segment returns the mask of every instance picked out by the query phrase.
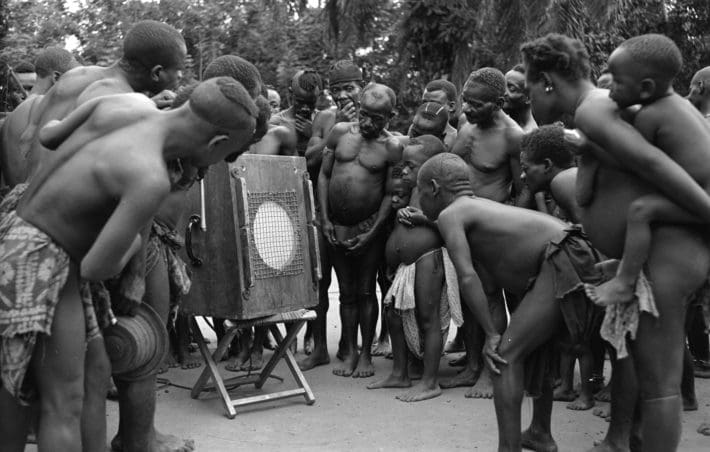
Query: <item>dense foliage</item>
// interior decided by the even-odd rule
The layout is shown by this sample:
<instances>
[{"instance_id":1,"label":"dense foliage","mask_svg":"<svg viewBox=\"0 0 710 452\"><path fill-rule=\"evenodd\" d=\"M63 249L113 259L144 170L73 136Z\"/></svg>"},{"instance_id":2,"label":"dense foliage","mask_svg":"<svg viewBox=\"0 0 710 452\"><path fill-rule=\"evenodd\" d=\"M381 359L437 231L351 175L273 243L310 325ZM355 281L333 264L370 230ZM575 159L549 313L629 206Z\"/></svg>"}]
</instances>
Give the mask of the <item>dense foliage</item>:
<instances>
[{"instance_id":1,"label":"dense foliage","mask_svg":"<svg viewBox=\"0 0 710 452\"><path fill-rule=\"evenodd\" d=\"M517 62L519 45L526 40L550 31L567 33L583 40L591 53L595 74L599 72L609 52L624 39L639 33L662 32L672 37L684 53L685 69L675 86L684 93L694 71L710 63L710 8L707 0L602 0L591 2L580 0L195 0L0 0L0 60L13 65L24 59L31 60L42 47L53 44L64 45L67 36L73 36L77 44L76 51L86 64L108 64L120 56L121 38L134 21L145 19L163 20L182 30L189 52L187 79L195 78L214 57L227 53L238 54L256 63L268 83L278 88L285 99L287 81L298 67L311 66L324 73L335 58L354 58L363 68L367 77L391 85L399 95L400 125L412 113L425 83L436 77L447 77L460 87L471 70L484 65L495 65L504 70Z\"/></svg>"}]
</instances>

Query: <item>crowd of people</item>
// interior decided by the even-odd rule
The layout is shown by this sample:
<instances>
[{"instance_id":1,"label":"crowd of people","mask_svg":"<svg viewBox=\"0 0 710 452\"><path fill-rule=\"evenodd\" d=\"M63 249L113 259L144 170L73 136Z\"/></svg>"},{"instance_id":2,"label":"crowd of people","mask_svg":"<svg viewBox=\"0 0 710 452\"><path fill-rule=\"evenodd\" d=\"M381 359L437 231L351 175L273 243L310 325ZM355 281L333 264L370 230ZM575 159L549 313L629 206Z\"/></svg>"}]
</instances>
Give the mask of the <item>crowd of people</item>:
<instances>
[{"instance_id":1,"label":"crowd of people","mask_svg":"<svg viewBox=\"0 0 710 452\"><path fill-rule=\"evenodd\" d=\"M332 271L338 279L341 332L333 375L363 379L374 376L373 355L392 357L392 371L366 388L403 388L397 399L409 403L435 398L446 388L468 386L466 397L494 399L501 451L557 451L550 427L553 400L567 400L569 410L590 410L598 400L611 401L611 408L596 413L610 419L608 434L592 451L673 451L679 446L682 410L698 409L693 378L710 376L708 329L710 325L710 249L705 231L710 215L707 177L710 172L710 67L697 71L686 99L672 90L683 61L677 46L664 35L650 34L627 39L609 57L606 70L593 82L588 55L581 41L553 33L523 44L520 63L506 72L487 66L472 71L461 90L444 78L428 82L406 135L388 129L398 102L393 88L365 79L354 61L338 60L322 75L307 67L294 72L285 110L277 91L265 85L255 65L235 55L213 59L197 82L178 87L187 51L181 34L168 24L142 20L125 35L122 58L110 67L80 66L68 51L51 46L39 54L25 100L3 120L0 162L6 193L0 205L0 434L5 451L22 451L31 429L41 450L96 451L106 448L105 402L112 374L101 331L142 304L151 306L173 333L173 360L186 369L200 364L190 356L189 321L179 311L180 299L190 291L189 270L176 251L183 245L177 227L185 213L187 192L209 165L247 153L305 157L315 191L322 273L316 319L309 327L300 366L304 371L331 363L325 326ZM193 451L194 443L154 430L156 368L139 379L114 378L120 413L119 428L109 447L116 451ZM241 332L226 368L237 371L260 368L268 337L265 329ZM454 378L438 380L443 350L465 350ZM532 423L523 432L520 412L524 394L534 397ZM605 386L604 361L608 354L613 372ZM577 360L582 383L573 385ZM445 344L452 322L458 334ZM702 425L697 431L710 436L710 426Z\"/></svg>"}]
</instances>

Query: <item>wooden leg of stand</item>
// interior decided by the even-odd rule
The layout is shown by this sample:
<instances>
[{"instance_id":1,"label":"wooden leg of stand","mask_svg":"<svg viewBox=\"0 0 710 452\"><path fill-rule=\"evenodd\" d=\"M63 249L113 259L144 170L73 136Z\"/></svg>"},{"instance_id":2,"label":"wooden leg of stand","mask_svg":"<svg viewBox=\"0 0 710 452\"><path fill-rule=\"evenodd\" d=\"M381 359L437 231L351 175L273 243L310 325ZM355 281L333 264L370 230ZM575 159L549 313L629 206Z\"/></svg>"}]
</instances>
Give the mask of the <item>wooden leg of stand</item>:
<instances>
[{"instance_id":1,"label":"wooden leg of stand","mask_svg":"<svg viewBox=\"0 0 710 452\"><path fill-rule=\"evenodd\" d=\"M193 316L193 332L196 336L199 348L205 362L206 366L201 375L193 387L191 394L191 398L197 398L211 377L220 396L227 412L227 417L231 419L236 416L236 412L231 402L231 398L225 386L216 362L218 362L224 354L236 333L237 328L233 328L227 332L219 343L214 355L210 354L196 319Z\"/></svg>"},{"instance_id":2,"label":"wooden leg of stand","mask_svg":"<svg viewBox=\"0 0 710 452\"><path fill-rule=\"evenodd\" d=\"M285 356L286 352L290 353L289 346L296 338L298 333L305 321L298 321L295 326L288 333L285 339L282 335L276 323L269 326L269 327L277 343L277 346L271 358L261 371L259 380L255 384L256 388L261 388L270 374L281 359Z\"/></svg>"},{"instance_id":3,"label":"wooden leg of stand","mask_svg":"<svg viewBox=\"0 0 710 452\"><path fill-rule=\"evenodd\" d=\"M293 376L297 383L305 392L304 396L308 405L312 405L315 401L314 395L295 359L290 349L290 342L287 340L291 333L290 331L283 346L285 353L285 360ZM272 325L270 328L277 342L277 343L283 340L281 333L277 325ZM292 330L295 337L306 323L307 322L305 321L299 321Z\"/></svg>"}]
</instances>

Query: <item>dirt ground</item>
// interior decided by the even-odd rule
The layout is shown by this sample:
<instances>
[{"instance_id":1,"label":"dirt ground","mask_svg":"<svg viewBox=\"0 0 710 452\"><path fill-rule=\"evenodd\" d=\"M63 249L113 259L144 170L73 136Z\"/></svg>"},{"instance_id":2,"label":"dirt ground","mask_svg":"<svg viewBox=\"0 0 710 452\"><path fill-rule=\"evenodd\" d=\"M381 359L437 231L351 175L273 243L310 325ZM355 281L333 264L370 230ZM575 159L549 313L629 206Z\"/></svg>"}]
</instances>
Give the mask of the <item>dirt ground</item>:
<instances>
[{"instance_id":1,"label":"dirt ground","mask_svg":"<svg viewBox=\"0 0 710 452\"><path fill-rule=\"evenodd\" d=\"M402 390L392 389L366 390L365 385L389 372L392 362L381 357L375 358L376 377L363 379L345 378L332 375L339 330L337 288L332 288L328 325L331 364L304 373L316 397L315 405L307 406L302 396L239 408L236 418L229 420L216 393L205 393L196 400L191 398L188 389L175 386L191 387L204 367L191 370L173 369L159 376L173 384L159 388L156 423L159 430L195 440L197 451L221 452L225 451L405 451L496 450L497 432L493 401L463 398L466 388L446 389L441 397L408 405L393 398ZM606 422L592 415L591 411L577 412L566 409L564 402L555 402L553 417L553 433L561 452L587 451L596 440L602 439L607 427ZM684 414L681 451L710 451L710 437L703 437L694 431L703 420L710 420L710 380L695 379L701 410ZM284 378L284 383L271 378L263 388L267 392L296 387L288 368L282 362L273 373ZM109 436L116 432L118 420L118 405L108 401L107 417ZM453 354L442 357L440 372L442 377L453 376L457 370L447 365ZM529 423L532 411L532 399L525 399L522 409L523 426ZM235 389L233 396L257 394L252 386ZM206 326L203 331L212 339L211 346L215 346L214 333ZM223 370L225 378L236 374ZM299 337L299 359L302 351Z\"/></svg>"}]
</instances>

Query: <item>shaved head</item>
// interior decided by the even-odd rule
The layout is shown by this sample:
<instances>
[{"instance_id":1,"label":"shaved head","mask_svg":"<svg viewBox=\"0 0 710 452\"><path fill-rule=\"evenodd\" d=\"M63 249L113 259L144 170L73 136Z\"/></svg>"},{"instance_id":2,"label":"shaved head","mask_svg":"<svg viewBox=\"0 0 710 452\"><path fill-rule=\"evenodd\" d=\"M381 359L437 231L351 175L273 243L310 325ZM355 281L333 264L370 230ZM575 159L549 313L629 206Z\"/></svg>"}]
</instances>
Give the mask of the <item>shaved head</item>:
<instances>
[{"instance_id":1,"label":"shaved head","mask_svg":"<svg viewBox=\"0 0 710 452\"><path fill-rule=\"evenodd\" d=\"M396 102L396 96L393 90L389 87L385 85L376 83L370 83L365 87L361 93L361 98L360 103L362 104L366 103L384 107L384 106L389 104L390 110L394 109Z\"/></svg>"},{"instance_id":2,"label":"shaved head","mask_svg":"<svg viewBox=\"0 0 710 452\"><path fill-rule=\"evenodd\" d=\"M421 187L432 180L437 182L443 189L453 192L471 188L469 178L469 168L465 161L460 157L454 154L448 153L441 153L432 157L423 164L418 173L418 186Z\"/></svg>"},{"instance_id":3,"label":"shaved head","mask_svg":"<svg viewBox=\"0 0 710 452\"><path fill-rule=\"evenodd\" d=\"M189 98L189 106L196 115L216 127L223 130L237 130L248 129L253 131L256 126L256 121L258 114L258 108L245 88L238 82L230 77L216 77L200 83L193 91Z\"/></svg>"},{"instance_id":4,"label":"shaved head","mask_svg":"<svg viewBox=\"0 0 710 452\"><path fill-rule=\"evenodd\" d=\"M444 144L440 139L435 136L431 135L423 135L413 138L411 138L407 146L420 146L420 152L428 158L430 158L436 155L446 152L446 148Z\"/></svg>"},{"instance_id":5,"label":"shaved head","mask_svg":"<svg viewBox=\"0 0 710 452\"><path fill-rule=\"evenodd\" d=\"M59 47L47 47L39 53L35 61L35 66L36 72L39 77L47 77L51 75L55 72L62 74L75 67L79 66L79 64L71 52Z\"/></svg>"}]
</instances>

